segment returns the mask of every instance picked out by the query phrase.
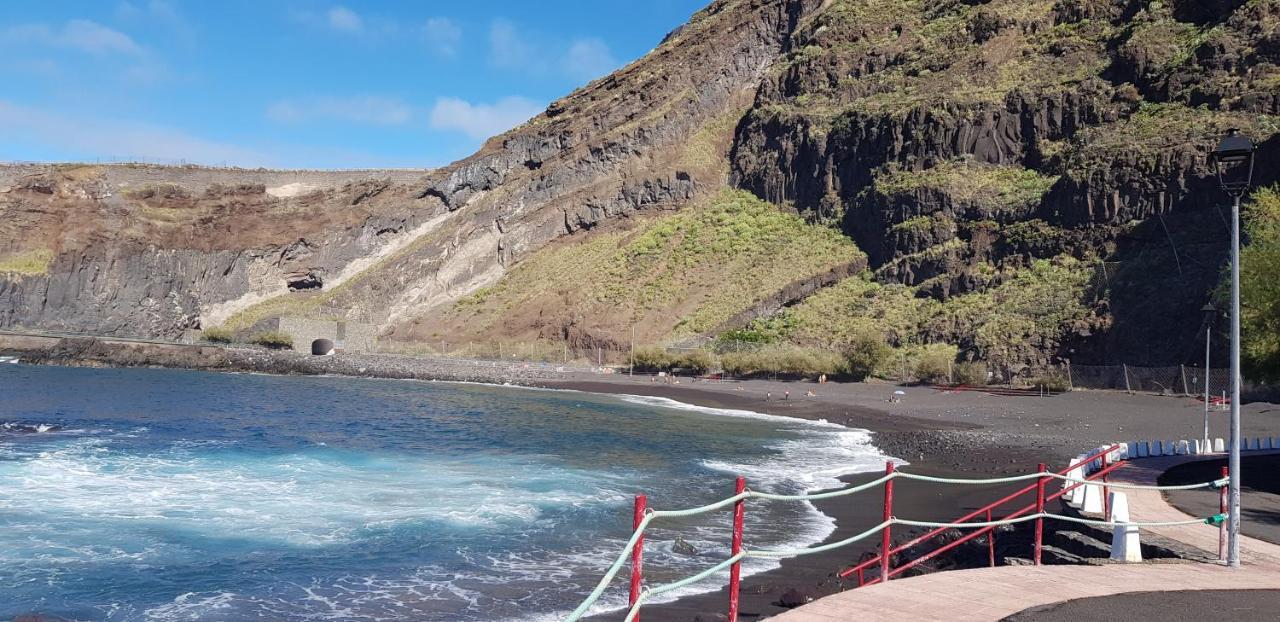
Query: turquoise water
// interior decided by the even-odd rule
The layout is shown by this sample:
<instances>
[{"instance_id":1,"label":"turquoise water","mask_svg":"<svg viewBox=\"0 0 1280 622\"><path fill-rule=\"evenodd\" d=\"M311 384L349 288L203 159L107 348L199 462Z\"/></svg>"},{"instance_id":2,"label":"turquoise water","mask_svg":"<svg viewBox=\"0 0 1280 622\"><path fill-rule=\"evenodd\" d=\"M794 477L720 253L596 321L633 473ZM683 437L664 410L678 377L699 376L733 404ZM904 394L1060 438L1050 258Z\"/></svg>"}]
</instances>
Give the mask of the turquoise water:
<instances>
[{"instance_id":1,"label":"turquoise water","mask_svg":"<svg viewBox=\"0 0 1280 622\"><path fill-rule=\"evenodd\" d=\"M884 463L861 430L683 406L648 399L445 383L218 374L169 370L106 370L0 365L0 619L31 612L88 620L463 620L552 619L573 607L598 579L628 536L633 494L647 493L653 506L671 508L698 505L732 494L732 473L743 473L755 489L798 491L833 484L835 474L876 469ZM652 581L670 579L713 564L726 554L728 513L651 531L645 567ZM753 506L748 522L748 546L804 545L827 536L832 522L805 504ZM696 556L676 555L670 548L677 534L699 549ZM625 598L620 580L602 607L617 607ZM770 567L763 561L748 567L750 573Z\"/></svg>"}]
</instances>

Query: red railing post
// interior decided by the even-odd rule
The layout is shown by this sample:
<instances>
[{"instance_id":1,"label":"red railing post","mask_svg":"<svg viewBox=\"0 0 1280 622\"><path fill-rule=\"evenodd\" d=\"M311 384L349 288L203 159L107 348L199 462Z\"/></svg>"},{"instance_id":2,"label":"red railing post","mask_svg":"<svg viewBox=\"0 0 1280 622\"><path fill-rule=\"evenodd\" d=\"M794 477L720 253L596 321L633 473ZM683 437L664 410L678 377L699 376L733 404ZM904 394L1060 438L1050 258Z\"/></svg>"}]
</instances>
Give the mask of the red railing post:
<instances>
[{"instance_id":1,"label":"red railing post","mask_svg":"<svg viewBox=\"0 0 1280 622\"><path fill-rule=\"evenodd\" d=\"M1102 477L1103 485L1102 493L1103 497L1104 511L1103 516L1105 520L1110 520L1110 510L1109 487L1107 484L1109 476L1109 473L1106 468L1109 464L1110 451L1106 451L1102 457L1102 469L1103 473Z\"/></svg>"},{"instance_id":2,"label":"red railing post","mask_svg":"<svg viewBox=\"0 0 1280 622\"><path fill-rule=\"evenodd\" d=\"M644 538L642 534L636 541L631 557L631 569L629 606L633 608L640 595L642 582L642 567ZM647 499L645 495L636 495L634 501L633 524L633 531L639 528L647 510ZM639 614L634 618L639 621Z\"/></svg>"},{"instance_id":3,"label":"red railing post","mask_svg":"<svg viewBox=\"0 0 1280 622\"><path fill-rule=\"evenodd\" d=\"M731 552L735 556L741 553L743 540L743 529L745 506L745 499L739 499L734 505ZM733 563L730 569L730 594L728 622L736 622L738 617L741 561ZM736 478L735 491L735 496L745 492L745 479L740 476Z\"/></svg>"},{"instance_id":4,"label":"red railing post","mask_svg":"<svg viewBox=\"0 0 1280 622\"><path fill-rule=\"evenodd\" d=\"M1222 521L1219 526L1218 556L1220 561L1226 561L1227 521ZM1223 486L1220 490L1220 497L1219 514L1227 513L1227 498L1229 487ZM1229 475L1229 470L1227 466L1223 466L1221 470L1221 476L1226 479Z\"/></svg>"},{"instance_id":5,"label":"red railing post","mask_svg":"<svg viewBox=\"0 0 1280 622\"><path fill-rule=\"evenodd\" d=\"M886 524L882 531L881 568L881 583L887 582L890 577L891 531L891 525ZM885 482L884 491L883 520L887 522L892 519L893 493L893 479L889 479ZM886 475L891 477L895 470L895 464L891 461L886 461Z\"/></svg>"},{"instance_id":6,"label":"red railing post","mask_svg":"<svg viewBox=\"0 0 1280 622\"><path fill-rule=\"evenodd\" d=\"M1048 467L1043 463L1039 463L1038 468L1040 475L1036 481L1036 513L1041 515L1044 511L1046 479L1045 473ZM1035 528L1033 560L1037 566L1041 564L1041 555L1043 536L1043 515L1036 519Z\"/></svg>"},{"instance_id":7,"label":"red railing post","mask_svg":"<svg viewBox=\"0 0 1280 622\"><path fill-rule=\"evenodd\" d=\"M996 530L994 526L991 526L988 535L989 567L995 567L995 544ZM986 514L986 522L992 522L992 513L991 509L987 509Z\"/></svg>"}]
</instances>

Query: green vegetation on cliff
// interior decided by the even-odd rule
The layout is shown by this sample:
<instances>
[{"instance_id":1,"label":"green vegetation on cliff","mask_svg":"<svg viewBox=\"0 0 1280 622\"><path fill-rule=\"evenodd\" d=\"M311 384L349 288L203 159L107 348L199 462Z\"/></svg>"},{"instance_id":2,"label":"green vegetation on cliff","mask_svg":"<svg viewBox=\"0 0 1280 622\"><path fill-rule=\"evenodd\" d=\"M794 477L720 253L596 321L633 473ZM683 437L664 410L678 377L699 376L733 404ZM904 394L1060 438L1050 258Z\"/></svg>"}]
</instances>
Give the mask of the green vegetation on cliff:
<instances>
[{"instance_id":1,"label":"green vegetation on cliff","mask_svg":"<svg viewBox=\"0 0 1280 622\"><path fill-rule=\"evenodd\" d=\"M965 160L957 160L942 163L920 171L894 170L875 177L874 191L886 198L911 196L923 191L931 191L948 196L954 203L978 208L985 214L1023 210L1036 206L1058 178L1019 166L1011 165L996 166Z\"/></svg>"},{"instance_id":2,"label":"green vegetation on cliff","mask_svg":"<svg viewBox=\"0 0 1280 622\"><path fill-rule=\"evenodd\" d=\"M1253 376L1273 380L1280 380L1280 187L1273 186L1254 193L1245 213L1245 230L1248 236L1248 244L1241 249L1241 261L1243 353Z\"/></svg>"},{"instance_id":3,"label":"green vegetation on cliff","mask_svg":"<svg viewBox=\"0 0 1280 622\"><path fill-rule=\"evenodd\" d=\"M999 285L941 301L919 295L915 288L877 283L864 276L846 279L771 317L755 321L749 327L726 334L726 338L771 343L787 343L839 351L850 351L868 333L876 334L914 360L937 357L937 343L959 347L962 358L987 361L998 367L1040 360L1055 352L1069 335L1094 328L1100 322L1092 305L1097 294L1094 265L1064 255L1056 258L1034 261L1027 268L1003 270ZM888 357L883 375L896 376L897 357Z\"/></svg>"},{"instance_id":4,"label":"green vegetation on cliff","mask_svg":"<svg viewBox=\"0 0 1280 622\"><path fill-rule=\"evenodd\" d=\"M789 284L866 258L851 241L832 229L811 224L745 192L725 191L713 200L677 213L640 220L633 229L590 233L568 243L553 245L513 267L501 281L460 300L443 321L457 323L446 332L482 334L512 317L537 312L544 322L571 324L574 317L589 317L614 330L636 323L647 340L707 332Z\"/></svg>"},{"instance_id":5,"label":"green vegetation on cliff","mask_svg":"<svg viewBox=\"0 0 1280 622\"><path fill-rule=\"evenodd\" d=\"M29 251L0 255L0 273L29 276L46 274L54 257L54 253L46 249L40 249Z\"/></svg>"}]
</instances>

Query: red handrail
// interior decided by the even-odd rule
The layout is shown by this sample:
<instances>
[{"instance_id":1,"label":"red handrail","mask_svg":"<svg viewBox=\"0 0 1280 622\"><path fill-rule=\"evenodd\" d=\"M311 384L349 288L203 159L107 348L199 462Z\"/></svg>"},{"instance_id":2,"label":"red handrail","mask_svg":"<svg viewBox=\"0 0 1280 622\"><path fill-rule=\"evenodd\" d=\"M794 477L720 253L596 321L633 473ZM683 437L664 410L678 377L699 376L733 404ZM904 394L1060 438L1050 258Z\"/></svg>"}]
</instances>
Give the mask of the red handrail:
<instances>
[{"instance_id":1,"label":"red handrail","mask_svg":"<svg viewBox=\"0 0 1280 622\"><path fill-rule=\"evenodd\" d=\"M855 573L859 575L859 586L870 585L897 575L973 539L994 531L994 527L983 527L895 568L888 568L887 559L883 559L886 549L861 563L838 573L839 578L846 578ZM1031 491L1042 490L1043 478L1039 478L1037 482L949 522L962 523L989 512ZM943 527L933 529L902 544L887 549L887 557L938 536L950 529ZM1065 475L1074 469L1102 458L1105 463L1108 456L1119 448L1118 444L1088 455L1084 459L1070 465L1056 474ZM876 565L881 565L883 575L869 581L864 580L865 569ZM1113 463L1084 479L1091 480L1102 477L1119 467L1124 463ZM1004 519L1015 518L1037 509L1038 501L1005 516ZM1045 501L1056 499L1083 484L1076 483L1046 497Z\"/></svg>"}]
</instances>

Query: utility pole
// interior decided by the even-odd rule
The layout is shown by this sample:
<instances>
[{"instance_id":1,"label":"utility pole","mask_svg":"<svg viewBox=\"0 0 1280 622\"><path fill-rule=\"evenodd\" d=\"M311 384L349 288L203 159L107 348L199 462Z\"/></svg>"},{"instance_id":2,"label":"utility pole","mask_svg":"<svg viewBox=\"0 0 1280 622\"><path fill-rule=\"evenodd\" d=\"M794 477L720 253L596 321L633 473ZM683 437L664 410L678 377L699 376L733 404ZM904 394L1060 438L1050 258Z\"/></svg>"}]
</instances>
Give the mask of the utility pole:
<instances>
[{"instance_id":1,"label":"utility pole","mask_svg":"<svg viewBox=\"0 0 1280 622\"><path fill-rule=\"evenodd\" d=\"M1231 319L1230 370L1231 377L1229 483L1227 566L1234 568L1240 568L1240 491L1241 475L1240 468L1241 432L1240 409L1241 377L1241 304L1240 279L1240 200L1250 187L1256 148L1250 139L1240 134L1237 129L1231 129L1214 150L1212 157L1220 185L1225 192L1233 197L1231 238Z\"/></svg>"},{"instance_id":2,"label":"utility pole","mask_svg":"<svg viewBox=\"0 0 1280 622\"><path fill-rule=\"evenodd\" d=\"M633 377L634 367L635 332L635 325L633 320L631 327L630 354L629 377Z\"/></svg>"},{"instance_id":3,"label":"utility pole","mask_svg":"<svg viewBox=\"0 0 1280 622\"><path fill-rule=\"evenodd\" d=\"M1204 411L1203 440L1206 446L1209 444L1209 424L1210 402L1210 390L1209 385L1210 369L1211 335L1214 317L1216 311L1211 303L1207 303L1202 309L1205 317L1206 329L1205 363L1203 371L1204 395Z\"/></svg>"},{"instance_id":4,"label":"utility pole","mask_svg":"<svg viewBox=\"0 0 1280 622\"><path fill-rule=\"evenodd\" d=\"M1235 568L1240 568L1240 544L1239 540L1240 520L1240 464L1241 438L1240 404L1241 382L1241 341L1240 245L1240 196L1236 194L1233 205L1232 220L1231 323L1231 347L1230 364L1231 400L1230 407L1231 443L1229 461L1230 488L1229 495L1229 527L1228 566Z\"/></svg>"}]
</instances>

